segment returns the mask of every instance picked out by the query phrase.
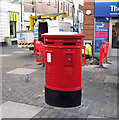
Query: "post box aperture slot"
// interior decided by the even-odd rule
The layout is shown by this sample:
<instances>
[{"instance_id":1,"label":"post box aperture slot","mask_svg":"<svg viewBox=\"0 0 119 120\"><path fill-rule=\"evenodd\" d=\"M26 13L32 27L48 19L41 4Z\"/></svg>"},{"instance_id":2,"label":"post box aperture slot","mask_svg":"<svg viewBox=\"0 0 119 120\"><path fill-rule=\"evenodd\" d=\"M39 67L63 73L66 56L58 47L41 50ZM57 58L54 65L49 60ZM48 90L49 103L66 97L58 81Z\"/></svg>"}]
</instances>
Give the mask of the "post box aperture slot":
<instances>
[{"instance_id":1,"label":"post box aperture slot","mask_svg":"<svg viewBox=\"0 0 119 120\"><path fill-rule=\"evenodd\" d=\"M46 45L54 45L54 42L46 42Z\"/></svg>"},{"instance_id":2,"label":"post box aperture slot","mask_svg":"<svg viewBox=\"0 0 119 120\"><path fill-rule=\"evenodd\" d=\"M77 44L74 42L68 42L66 43L62 43L63 46L67 46L67 45L71 46L75 46Z\"/></svg>"}]
</instances>

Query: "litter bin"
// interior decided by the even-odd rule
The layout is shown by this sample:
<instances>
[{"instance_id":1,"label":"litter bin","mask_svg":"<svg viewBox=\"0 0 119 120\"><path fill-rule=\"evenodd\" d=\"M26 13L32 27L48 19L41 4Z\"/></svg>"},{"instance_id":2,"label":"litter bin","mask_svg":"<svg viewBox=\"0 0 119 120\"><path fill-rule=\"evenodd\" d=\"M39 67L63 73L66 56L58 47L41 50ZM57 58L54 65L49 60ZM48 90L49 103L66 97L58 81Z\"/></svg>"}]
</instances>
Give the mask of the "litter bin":
<instances>
[{"instance_id":1,"label":"litter bin","mask_svg":"<svg viewBox=\"0 0 119 120\"><path fill-rule=\"evenodd\" d=\"M82 58L82 38L84 38L86 36L83 34L72 32L61 32L59 33L50 33L42 34L42 37L44 37L45 57L45 102L50 105L58 107L75 107L81 105L81 88L82 90L81 83L81 78Z\"/></svg>"}]
</instances>

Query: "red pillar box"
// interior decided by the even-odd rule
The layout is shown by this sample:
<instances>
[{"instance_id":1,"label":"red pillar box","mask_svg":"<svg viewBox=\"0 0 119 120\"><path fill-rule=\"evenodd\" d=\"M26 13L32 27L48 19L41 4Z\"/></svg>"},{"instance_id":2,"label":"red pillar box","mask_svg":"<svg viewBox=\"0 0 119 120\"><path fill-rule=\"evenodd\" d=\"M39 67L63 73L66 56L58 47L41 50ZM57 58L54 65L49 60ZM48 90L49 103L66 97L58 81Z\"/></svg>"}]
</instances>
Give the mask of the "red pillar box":
<instances>
[{"instance_id":1,"label":"red pillar box","mask_svg":"<svg viewBox=\"0 0 119 120\"><path fill-rule=\"evenodd\" d=\"M61 33L47 33L42 35L42 37L44 37L45 57L45 102L50 105L58 107L73 107L81 105L81 88L82 90L81 83L81 78L82 58L82 38L86 37L85 36L84 34L69 32L63 32Z\"/></svg>"}]
</instances>

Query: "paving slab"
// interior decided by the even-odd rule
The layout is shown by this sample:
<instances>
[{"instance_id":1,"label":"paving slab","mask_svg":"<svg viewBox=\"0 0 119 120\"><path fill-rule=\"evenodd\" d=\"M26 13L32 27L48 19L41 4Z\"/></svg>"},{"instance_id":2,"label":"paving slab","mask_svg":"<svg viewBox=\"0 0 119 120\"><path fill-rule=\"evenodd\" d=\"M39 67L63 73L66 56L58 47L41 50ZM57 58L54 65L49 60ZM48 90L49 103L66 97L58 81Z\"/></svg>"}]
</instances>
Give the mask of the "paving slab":
<instances>
[{"instance_id":1,"label":"paving slab","mask_svg":"<svg viewBox=\"0 0 119 120\"><path fill-rule=\"evenodd\" d=\"M6 57L13 56L11 54L0 54L0 57Z\"/></svg>"},{"instance_id":2,"label":"paving slab","mask_svg":"<svg viewBox=\"0 0 119 120\"><path fill-rule=\"evenodd\" d=\"M104 118L106 117L98 116L88 115L87 119L88 118Z\"/></svg>"},{"instance_id":3,"label":"paving slab","mask_svg":"<svg viewBox=\"0 0 119 120\"><path fill-rule=\"evenodd\" d=\"M18 74L23 75L30 74L36 71L36 69L23 68L19 68L12 70L6 73L11 74Z\"/></svg>"},{"instance_id":4,"label":"paving slab","mask_svg":"<svg viewBox=\"0 0 119 120\"><path fill-rule=\"evenodd\" d=\"M106 83L112 83L117 84L117 76L113 76L107 75L105 80L103 81Z\"/></svg>"},{"instance_id":5,"label":"paving slab","mask_svg":"<svg viewBox=\"0 0 119 120\"><path fill-rule=\"evenodd\" d=\"M31 118L35 115L42 110L42 107L38 107L30 105L18 103L16 102L14 102L9 101L1 105L0 106L0 110L2 107L2 118Z\"/></svg>"}]
</instances>

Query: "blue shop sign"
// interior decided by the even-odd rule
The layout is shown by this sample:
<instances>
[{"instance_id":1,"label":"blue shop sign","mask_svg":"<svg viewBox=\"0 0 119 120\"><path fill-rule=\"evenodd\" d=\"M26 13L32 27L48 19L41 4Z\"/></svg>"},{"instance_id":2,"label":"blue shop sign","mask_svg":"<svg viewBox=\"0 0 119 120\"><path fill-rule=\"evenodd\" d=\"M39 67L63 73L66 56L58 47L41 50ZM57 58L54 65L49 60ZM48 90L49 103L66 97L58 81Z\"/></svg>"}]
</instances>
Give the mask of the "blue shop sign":
<instances>
[{"instance_id":1,"label":"blue shop sign","mask_svg":"<svg viewBox=\"0 0 119 120\"><path fill-rule=\"evenodd\" d=\"M119 2L95 2L95 17L119 17Z\"/></svg>"}]
</instances>

